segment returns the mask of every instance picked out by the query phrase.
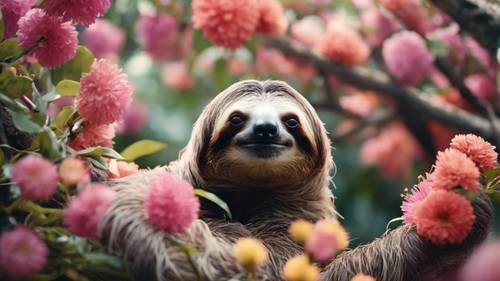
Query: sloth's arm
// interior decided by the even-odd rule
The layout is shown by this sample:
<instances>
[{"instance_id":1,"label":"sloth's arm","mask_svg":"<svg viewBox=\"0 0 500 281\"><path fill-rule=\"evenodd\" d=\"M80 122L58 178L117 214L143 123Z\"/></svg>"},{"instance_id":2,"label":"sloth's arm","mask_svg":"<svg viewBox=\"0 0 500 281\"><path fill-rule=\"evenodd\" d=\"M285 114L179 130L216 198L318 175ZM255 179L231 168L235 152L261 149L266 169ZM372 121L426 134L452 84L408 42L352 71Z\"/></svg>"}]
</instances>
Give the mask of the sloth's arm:
<instances>
[{"instance_id":1,"label":"sloth's arm","mask_svg":"<svg viewBox=\"0 0 500 281\"><path fill-rule=\"evenodd\" d=\"M442 271L464 260L476 246L486 238L492 218L493 212L491 203L487 196L483 195L473 203L476 219L473 229L466 240L461 245L437 246L432 244L419 236L412 226L402 226L392 231L368 245L361 246L340 255L326 268L322 276L321 281L348 281L357 273L369 274L375 277L377 281L422 281L425 275Z\"/></svg>"},{"instance_id":2,"label":"sloth's arm","mask_svg":"<svg viewBox=\"0 0 500 281\"><path fill-rule=\"evenodd\" d=\"M144 197L147 191L147 186L148 179L156 170L145 172L141 171L139 175L126 178L111 185L119 194L107 211L100 228L100 236L110 250L124 255L131 263L133 273L136 280L215 280L218 276L230 277L244 270L237 263L232 254L232 244L236 238L250 235L247 229L239 223L232 223L212 221L207 223L197 219L185 233L174 235L154 229L148 222L144 215ZM186 254L179 249L179 244L188 244L194 246L198 252L190 260Z\"/></svg>"}]
</instances>

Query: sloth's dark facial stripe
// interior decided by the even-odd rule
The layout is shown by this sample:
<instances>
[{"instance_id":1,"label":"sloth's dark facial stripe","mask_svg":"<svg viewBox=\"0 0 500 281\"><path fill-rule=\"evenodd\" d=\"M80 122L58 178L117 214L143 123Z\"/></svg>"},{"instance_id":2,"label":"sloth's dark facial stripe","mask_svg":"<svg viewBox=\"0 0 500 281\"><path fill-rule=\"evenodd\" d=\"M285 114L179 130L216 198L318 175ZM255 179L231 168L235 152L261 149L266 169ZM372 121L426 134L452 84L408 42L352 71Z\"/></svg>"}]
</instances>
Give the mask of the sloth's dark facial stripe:
<instances>
[{"instance_id":1,"label":"sloth's dark facial stripe","mask_svg":"<svg viewBox=\"0 0 500 281\"><path fill-rule=\"evenodd\" d=\"M234 136L242 130L245 126L245 122L248 118L247 115L239 111L234 111L229 117L224 126L221 130L218 137L217 137L215 142L210 146L212 147L211 152L216 153L222 150L228 146L231 142ZM238 124L232 123L231 120L236 116L241 117L242 122Z\"/></svg>"}]
</instances>

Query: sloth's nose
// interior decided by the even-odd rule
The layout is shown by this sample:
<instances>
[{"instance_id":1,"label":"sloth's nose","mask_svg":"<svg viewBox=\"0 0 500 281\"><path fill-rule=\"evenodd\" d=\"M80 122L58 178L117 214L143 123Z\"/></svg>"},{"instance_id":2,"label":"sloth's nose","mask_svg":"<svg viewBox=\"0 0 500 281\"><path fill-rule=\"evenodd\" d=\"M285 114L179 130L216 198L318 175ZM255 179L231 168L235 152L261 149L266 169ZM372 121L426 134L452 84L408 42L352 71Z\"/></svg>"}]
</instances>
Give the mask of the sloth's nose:
<instances>
[{"instance_id":1,"label":"sloth's nose","mask_svg":"<svg viewBox=\"0 0 500 281\"><path fill-rule=\"evenodd\" d=\"M268 120L260 120L256 121L253 127L253 132L256 137L260 139L267 140L276 138L278 135L278 126L275 122Z\"/></svg>"}]
</instances>

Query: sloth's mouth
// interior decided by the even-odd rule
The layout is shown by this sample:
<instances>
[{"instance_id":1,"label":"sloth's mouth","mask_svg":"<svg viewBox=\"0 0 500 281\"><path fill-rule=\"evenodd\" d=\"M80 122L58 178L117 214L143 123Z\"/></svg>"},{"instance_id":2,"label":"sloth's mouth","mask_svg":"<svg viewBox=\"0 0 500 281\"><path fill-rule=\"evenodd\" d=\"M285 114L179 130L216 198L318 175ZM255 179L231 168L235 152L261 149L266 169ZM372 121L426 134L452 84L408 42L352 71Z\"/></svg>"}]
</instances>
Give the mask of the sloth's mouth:
<instances>
[{"instance_id":1,"label":"sloth's mouth","mask_svg":"<svg viewBox=\"0 0 500 281\"><path fill-rule=\"evenodd\" d=\"M279 156L283 150L289 148L292 144L284 143L274 143L268 142L270 143L258 142L242 142L235 144L240 148L246 151L259 158L270 158Z\"/></svg>"}]
</instances>

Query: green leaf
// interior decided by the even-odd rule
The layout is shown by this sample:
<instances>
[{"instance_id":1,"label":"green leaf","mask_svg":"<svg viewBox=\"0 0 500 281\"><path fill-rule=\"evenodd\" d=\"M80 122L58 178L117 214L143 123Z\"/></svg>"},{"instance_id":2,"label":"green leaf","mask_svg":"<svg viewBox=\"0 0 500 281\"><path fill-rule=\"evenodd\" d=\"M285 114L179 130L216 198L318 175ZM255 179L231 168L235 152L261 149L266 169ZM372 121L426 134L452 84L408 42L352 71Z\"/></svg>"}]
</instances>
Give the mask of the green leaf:
<instances>
[{"instance_id":1,"label":"green leaf","mask_svg":"<svg viewBox=\"0 0 500 281\"><path fill-rule=\"evenodd\" d=\"M65 106L58 114L54 122L54 126L55 125L57 129L63 130L66 126L68 122L76 111L77 110L73 107L75 106Z\"/></svg>"},{"instance_id":2,"label":"green leaf","mask_svg":"<svg viewBox=\"0 0 500 281\"><path fill-rule=\"evenodd\" d=\"M19 113L8 109L9 112L12 118L14 124L17 129L24 132L31 133L39 133L42 127L30 119L30 115L23 113Z\"/></svg>"},{"instance_id":3,"label":"green leaf","mask_svg":"<svg viewBox=\"0 0 500 281\"><path fill-rule=\"evenodd\" d=\"M96 147L92 147L81 150L77 153L77 155L82 156L90 157L94 158L102 156L104 151L104 147L98 146Z\"/></svg>"},{"instance_id":4,"label":"green leaf","mask_svg":"<svg viewBox=\"0 0 500 281\"><path fill-rule=\"evenodd\" d=\"M39 138L40 143L39 145L41 154L47 158L52 159L56 159L59 155L59 146L56 135L55 134L51 129L46 128L43 132L39 134L40 136L40 140Z\"/></svg>"},{"instance_id":5,"label":"green leaf","mask_svg":"<svg viewBox=\"0 0 500 281\"><path fill-rule=\"evenodd\" d=\"M121 160L126 160L121 154L114 150L110 148L104 148L102 155L103 156L114 159Z\"/></svg>"},{"instance_id":6,"label":"green leaf","mask_svg":"<svg viewBox=\"0 0 500 281\"><path fill-rule=\"evenodd\" d=\"M17 37L15 37L6 40L0 43L0 59L5 59L9 57L11 57L18 54L18 53L22 52L22 48L20 47L19 42Z\"/></svg>"},{"instance_id":7,"label":"green leaf","mask_svg":"<svg viewBox=\"0 0 500 281\"><path fill-rule=\"evenodd\" d=\"M144 156L153 154L166 148L167 146L166 144L150 140L141 140L130 145L124 149L121 153L122 156L129 161L133 161L139 158Z\"/></svg>"},{"instance_id":8,"label":"green leaf","mask_svg":"<svg viewBox=\"0 0 500 281\"><path fill-rule=\"evenodd\" d=\"M93 252L95 253L89 253L85 255L86 258L94 264L104 264L118 269L123 267L123 264L121 260L117 257L109 255L102 253L97 253Z\"/></svg>"},{"instance_id":9,"label":"green leaf","mask_svg":"<svg viewBox=\"0 0 500 281\"><path fill-rule=\"evenodd\" d=\"M80 46L77 50L74 58L66 63L62 66L51 71L51 78L54 85L56 85L61 81L66 79L75 81L79 81L83 73L89 72L91 66L94 61L94 56L86 47Z\"/></svg>"},{"instance_id":10,"label":"green leaf","mask_svg":"<svg viewBox=\"0 0 500 281\"><path fill-rule=\"evenodd\" d=\"M97 157L99 158L87 158L88 161L96 168L101 170L108 171L108 167L106 163L102 157Z\"/></svg>"},{"instance_id":11,"label":"green leaf","mask_svg":"<svg viewBox=\"0 0 500 281\"><path fill-rule=\"evenodd\" d=\"M500 204L500 191L496 190L490 193L487 194L498 204Z\"/></svg>"},{"instance_id":12,"label":"green leaf","mask_svg":"<svg viewBox=\"0 0 500 281\"><path fill-rule=\"evenodd\" d=\"M1 15L0 23L0 40L1 42L4 38L5 29L3 15ZM1 11L0 13L1 14Z\"/></svg>"},{"instance_id":13,"label":"green leaf","mask_svg":"<svg viewBox=\"0 0 500 281\"><path fill-rule=\"evenodd\" d=\"M232 219L232 215L228 206L224 201L214 194L199 188L195 189L195 194L210 201L214 203L224 210L228 216L229 219Z\"/></svg>"},{"instance_id":14,"label":"green leaf","mask_svg":"<svg viewBox=\"0 0 500 281\"><path fill-rule=\"evenodd\" d=\"M56 91L62 96L76 96L79 94L80 88L80 83L72 80L63 80L58 83L56 87Z\"/></svg>"},{"instance_id":15,"label":"green leaf","mask_svg":"<svg viewBox=\"0 0 500 281\"><path fill-rule=\"evenodd\" d=\"M25 106L19 102L6 96L2 94L0 94L0 102L7 106L10 109L14 111L19 112L29 113L29 109Z\"/></svg>"},{"instance_id":16,"label":"green leaf","mask_svg":"<svg viewBox=\"0 0 500 281\"><path fill-rule=\"evenodd\" d=\"M19 97L22 95L30 95L32 92L32 81L30 78L23 76L17 76L11 71L6 70L0 74L0 92L1 92L14 99Z\"/></svg>"},{"instance_id":17,"label":"green leaf","mask_svg":"<svg viewBox=\"0 0 500 281\"><path fill-rule=\"evenodd\" d=\"M491 169L484 172L483 175L486 179L487 183L488 183L494 180L499 176L500 176L500 167L496 167L496 168Z\"/></svg>"}]
</instances>

